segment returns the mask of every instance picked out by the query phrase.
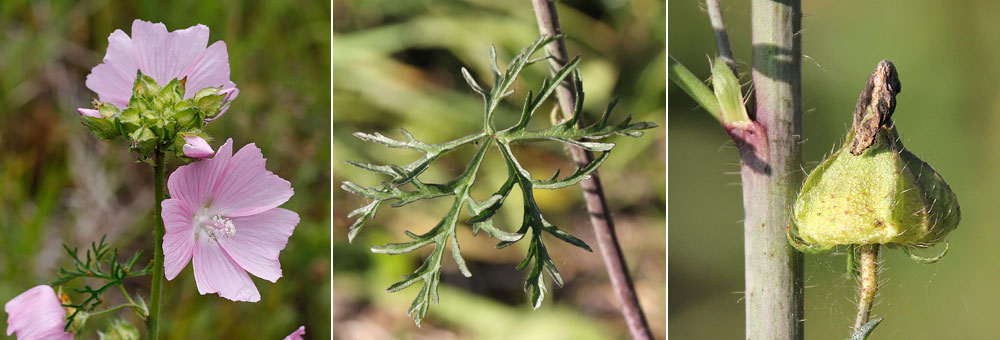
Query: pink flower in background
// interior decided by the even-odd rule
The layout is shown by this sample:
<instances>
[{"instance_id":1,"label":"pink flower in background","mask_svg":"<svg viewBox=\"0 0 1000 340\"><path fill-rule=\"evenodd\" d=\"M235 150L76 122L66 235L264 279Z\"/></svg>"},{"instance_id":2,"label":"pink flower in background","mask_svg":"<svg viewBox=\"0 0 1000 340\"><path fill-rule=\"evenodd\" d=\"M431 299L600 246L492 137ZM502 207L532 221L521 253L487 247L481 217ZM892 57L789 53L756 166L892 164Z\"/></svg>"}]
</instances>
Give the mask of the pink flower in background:
<instances>
[{"instance_id":1,"label":"pink flower in background","mask_svg":"<svg viewBox=\"0 0 1000 340\"><path fill-rule=\"evenodd\" d=\"M83 116L86 116L96 118L104 118L97 109L88 109L78 108L78 113Z\"/></svg>"},{"instance_id":2,"label":"pink flower in background","mask_svg":"<svg viewBox=\"0 0 1000 340\"><path fill-rule=\"evenodd\" d=\"M164 24L147 22L136 19L132 25L131 37L121 30L116 30L110 34L108 48L102 63L93 68L86 80L86 87L97 93L100 101L110 103L121 109L127 107L132 94L134 83L138 70L155 80L160 86L165 86L172 80L187 77L184 98L192 98L197 91L205 88L222 86L222 91L228 91L227 101L235 98L240 93L230 78L229 60L226 45L223 41L216 42L206 48L209 36L209 28L200 24L185 29L168 32Z\"/></svg>"},{"instance_id":3,"label":"pink flower in background","mask_svg":"<svg viewBox=\"0 0 1000 340\"><path fill-rule=\"evenodd\" d=\"M179 167L169 176L168 185L170 198L162 202L162 215L166 230L163 243L165 275L169 281L175 278L188 262L193 262L194 275L200 294L218 293L221 297L236 301L258 302L261 296L247 273L275 283L282 275L278 257L300 219L295 212L277 207L294 195L290 183L265 169L265 160L260 149L253 144L246 145L233 156L231 138L216 152L214 157Z\"/></svg>"},{"instance_id":4,"label":"pink flower in background","mask_svg":"<svg viewBox=\"0 0 1000 340\"><path fill-rule=\"evenodd\" d=\"M200 159L211 157L214 153L210 145L202 138L198 136L183 136L185 143L182 148L184 155L191 158Z\"/></svg>"},{"instance_id":5,"label":"pink flower in background","mask_svg":"<svg viewBox=\"0 0 1000 340\"><path fill-rule=\"evenodd\" d=\"M49 285L40 285L27 290L6 303L4 310L8 314L6 335L16 334L18 340L46 340L50 339L63 340L73 340L73 335L63 330L66 319L66 312L54 290Z\"/></svg>"},{"instance_id":6,"label":"pink flower in background","mask_svg":"<svg viewBox=\"0 0 1000 340\"><path fill-rule=\"evenodd\" d=\"M300 326L297 330L292 333L284 338L283 340L302 340L305 333L305 331L304 326Z\"/></svg>"}]
</instances>

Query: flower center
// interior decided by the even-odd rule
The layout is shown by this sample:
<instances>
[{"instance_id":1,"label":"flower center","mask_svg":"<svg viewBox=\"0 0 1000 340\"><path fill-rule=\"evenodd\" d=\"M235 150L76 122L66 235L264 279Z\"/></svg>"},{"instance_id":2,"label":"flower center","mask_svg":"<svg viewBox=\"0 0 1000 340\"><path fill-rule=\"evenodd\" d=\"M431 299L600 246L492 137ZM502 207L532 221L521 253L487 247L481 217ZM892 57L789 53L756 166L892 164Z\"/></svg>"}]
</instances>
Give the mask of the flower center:
<instances>
[{"instance_id":1,"label":"flower center","mask_svg":"<svg viewBox=\"0 0 1000 340\"><path fill-rule=\"evenodd\" d=\"M233 236L236 232L234 223L229 219L221 215L216 215L209 217L203 215L195 217L195 227L196 237L203 235L209 237L213 240L217 240L219 238L228 238Z\"/></svg>"}]
</instances>

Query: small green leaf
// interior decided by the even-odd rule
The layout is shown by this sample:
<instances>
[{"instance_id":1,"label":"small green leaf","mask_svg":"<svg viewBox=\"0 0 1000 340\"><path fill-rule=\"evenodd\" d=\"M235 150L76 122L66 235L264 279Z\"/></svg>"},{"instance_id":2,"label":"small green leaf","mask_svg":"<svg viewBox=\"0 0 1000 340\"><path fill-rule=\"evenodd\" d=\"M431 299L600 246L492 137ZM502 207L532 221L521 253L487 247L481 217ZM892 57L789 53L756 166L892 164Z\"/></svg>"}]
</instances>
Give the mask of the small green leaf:
<instances>
[{"instance_id":1,"label":"small green leaf","mask_svg":"<svg viewBox=\"0 0 1000 340\"><path fill-rule=\"evenodd\" d=\"M721 109L717 98L710 88L685 67L670 55L668 61L668 76L670 80L684 91L693 99L714 117L721 122L723 122L721 115Z\"/></svg>"},{"instance_id":2,"label":"small green leaf","mask_svg":"<svg viewBox=\"0 0 1000 340\"><path fill-rule=\"evenodd\" d=\"M743 100L744 99L741 85L730 67L724 61L720 55L712 66L712 83L714 92L719 104L721 115L722 123L727 126L739 126L753 123L748 116Z\"/></svg>"},{"instance_id":3,"label":"small green leaf","mask_svg":"<svg viewBox=\"0 0 1000 340\"><path fill-rule=\"evenodd\" d=\"M848 340L866 340L874 330L883 320L883 318L877 318L867 322L858 329L852 335Z\"/></svg>"}]
</instances>

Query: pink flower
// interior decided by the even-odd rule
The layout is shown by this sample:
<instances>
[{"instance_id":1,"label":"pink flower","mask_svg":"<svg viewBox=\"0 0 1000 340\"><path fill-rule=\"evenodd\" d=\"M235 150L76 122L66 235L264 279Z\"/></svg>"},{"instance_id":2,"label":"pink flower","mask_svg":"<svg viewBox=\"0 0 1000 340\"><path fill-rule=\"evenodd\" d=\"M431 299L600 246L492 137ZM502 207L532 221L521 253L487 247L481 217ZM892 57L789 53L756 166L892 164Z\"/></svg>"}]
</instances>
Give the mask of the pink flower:
<instances>
[{"instance_id":1,"label":"pink flower","mask_svg":"<svg viewBox=\"0 0 1000 340\"><path fill-rule=\"evenodd\" d=\"M97 109L88 109L78 108L78 113L83 116L87 116L89 117L102 119L104 118Z\"/></svg>"},{"instance_id":2,"label":"pink flower","mask_svg":"<svg viewBox=\"0 0 1000 340\"><path fill-rule=\"evenodd\" d=\"M191 158L200 159L211 157L214 153L210 145L202 138L198 136L183 136L185 143L182 148L184 155Z\"/></svg>"},{"instance_id":3,"label":"pink flower","mask_svg":"<svg viewBox=\"0 0 1000 340\"><path fill-rule=\"evenodd\" d=\"M175 278L188 262L193 262L194 275L200 294L218 293L221 297L236 301L258 302L261 296L247 273L275 283L282 275L278 257L300 219L295 212L277 207L294 195L290 183L265 169L265 160L259 148L252 144L246 145L233 156L231 138L216 152L214 157L179 167L169 177L168 188L171 198L162 202L162 215L166 230L163 242L165 274L168 280Z\"/></svg>"},{"instance_id":4,"label":"pink flower","mask_svg":"<svg viewBox=\"0 0 1000 340\"><path fill-rule=\"evenodd\" d=\"M300 326L299 328L289 335L284 338L283 340L302 340L305 333L305 331L304 326Z\"/></svg>"},{"instance_id":5,"label":"pink flower","mask_svg":"<svg viewBox=\"0 0 1000 340\"><path fill-rule=\"evenodd\" d=\"M8 315L8 327L5 335L9 336L15 332L19 340L49 339L66 340L73 340L73 334L63 331L66 319L66 312L54 290L49 285L40 285L27 290L5 304L4 310Z\"/></svg>"},{"instance_id":6,"label":"pink flower","mask_svg":"<svg viewBox=\"0 0 1000 340\"><path fill-rule=\"evenodd\" d=\"M132 25L132 37L120 30L116 30L110 34L107 52L102 63L93 68L86 80L86 87L97 93L100 101L109 102L121 109L127 107L132 94L134 83L138 70L155 80L160 86L164 86L174 79L187 78L184 98L192 98L197 91L205 88L222 86L223 91L229 90L234 93L227 99L232 100L239 94L235 84L230 79L229 59L226 44L221 41L216 42L206 48L209 36L209 28L200 24L185 29L168 32L164 24L147 22L136 19Z\"/></svg>"}]
</instances>

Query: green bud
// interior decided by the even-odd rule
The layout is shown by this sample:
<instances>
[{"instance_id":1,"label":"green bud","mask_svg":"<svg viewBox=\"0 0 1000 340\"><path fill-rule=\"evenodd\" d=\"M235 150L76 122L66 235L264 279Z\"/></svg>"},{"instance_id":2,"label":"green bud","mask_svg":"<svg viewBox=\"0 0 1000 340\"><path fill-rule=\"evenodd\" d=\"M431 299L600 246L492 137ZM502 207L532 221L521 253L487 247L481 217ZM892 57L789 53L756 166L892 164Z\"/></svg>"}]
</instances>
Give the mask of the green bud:
<instances>
[{"instance_id":1,"label":"green bud","mask_svg":"<svg viewBox=\"0 0 1000 340\"><path fill-rule=\"evenodd\" d=\"M121 319L116 319L107 329L107 333L99 332L99 340L136 340L140 339L139 331L135 326L128 322Z\"/></svg>"},{"instance_id":2,"label":"green bud","mask_svg":"<svg viewBox=\"0 0 1000 340\"><path fill-rule=\"evenodd\" d=\"M137 76L133 88L133 94L132 99L140 98L146 100L153 98L161 91L161 87L151 78L145 75L141 71L137 71Z\"/></svg>"},{"instance_id":3,"label":"green bud","mask_svg":"<svg viewBox=\"0 0 1000 340\"><path fill-rule=\"evenodd\" d=\"M166 103L175 103L180 101L183 99L184 91L184 86L182 82L177 79L172 79L167 85L162 88L157 97L159 99Z\"/></svg>"},{"instance_id":4,"label":"green bud","mask_svg":"<svg viewBox=\"0 0 1000 340\"><path fill-rule=\"evenodd\" d=\"M111 118L115 115L121 111L117 107L110 103L98 102L95 101L94 106L104 118Z\"/></svg>"},{"instance_id":5,"label":"green bud","mask_svg":"<svg viewBox=\"0 0 1000 340\"><path fill-rule=\"evenodd\" d=\"M158 144L158 138L150 128L146 127L141 127L128 136L132 143L131 150L141 154L139 156L148 157Z\"/></svg>"},{"instance_id":6,"label":"green bud","mask_svg":"<svg viewBox=\"0 0 1000 340\"><path fill-rule=\"evenodd\" d=\"M73 307L64 307L67 318L73 316L72 322L68 330L72 333L78 335L86 323L90 315L86 312ZM68 296L64 293L62 286L56 288L56 295L57 297L63 305L69 305L73 303Z\"/></svg>"},{"instance_id":7,"label":"green bud","mask_svg":"<svg viewBox=\"0 0 1000 340\"><path fill-rule=\"evenodd\" d=\"M720 107L723 124L728 125L743 125L751 123L745 106L743 102L743 96L742 89L738 80L733 72L720 56L718 57L712 66L712 86Z\"/></svg>"},{"instance_id":8,"label":"green bud","mask_svg":"<svg viewBox=\"0 0 1000 340\"><path fill-rule=\"evenodd\" d=\"M189 105L189 101L186 101L174 108L176 112L174 116L176 122L177 130L184 131L195 129L200 129L204 124L204 118L200 110Z\"/></svg>"},{"instance_id":9,"label":"green bud","mask_svg":"<svg viewBox=\"0 0 1000 340\"><path fill-rule=\"evenodd\" d=\"M97 137L102 140L109 141L114 139L119 136L119 134L112 121L104 118L98 118L87 116L82 116L83 124Z\"/></svg>"},{"instance_id":10,"label":"green bud","mask_svg":"<svg viewBox=\"0 0 1000 340\"><path fill-rule=\"evenodd\" d=\"M198 94L203 94L199 99L197 95L193 105L197 107L204 113L205 117L210 119L216 117L221 111L225 102L224 100L227 94L223 93L218 93L220 89L218 88L208 88L198 92ZM209 90L210 89L214 91L210 94L202 91Z\"/></svg>"},{"instance_id":11,"label":"green bud","mask_svg":"<svg viewBox=\"0 0 1000 340\"><path fill-rule=\"evenodd\" d=\"M121 135L127 136L131 134L141 127L142 121L139 108L129 107L119 113L115 119L115 123L118 130Z\"/></svg>"}]
</instances>

